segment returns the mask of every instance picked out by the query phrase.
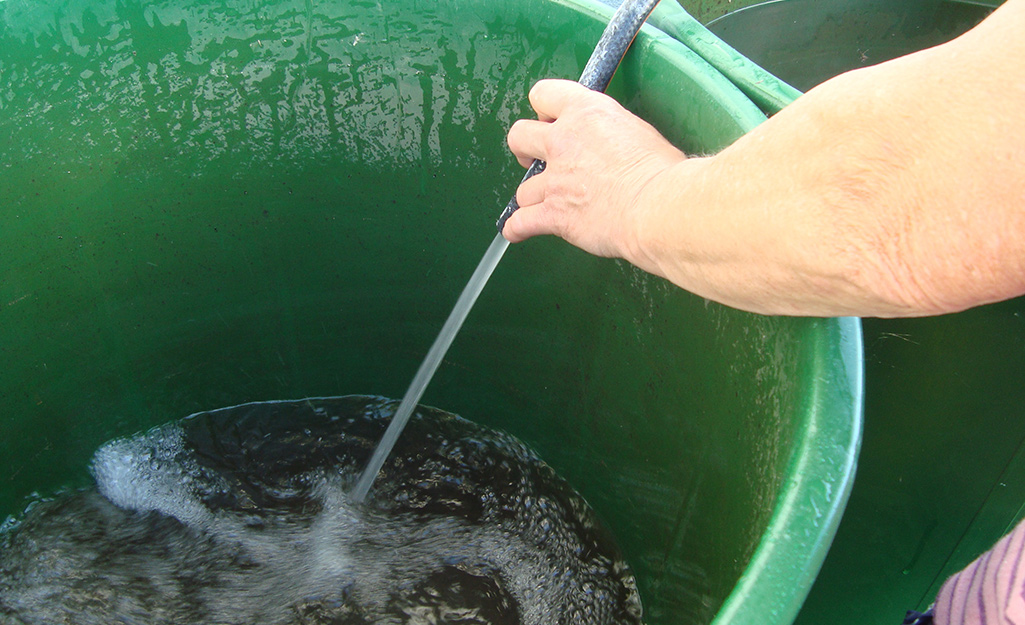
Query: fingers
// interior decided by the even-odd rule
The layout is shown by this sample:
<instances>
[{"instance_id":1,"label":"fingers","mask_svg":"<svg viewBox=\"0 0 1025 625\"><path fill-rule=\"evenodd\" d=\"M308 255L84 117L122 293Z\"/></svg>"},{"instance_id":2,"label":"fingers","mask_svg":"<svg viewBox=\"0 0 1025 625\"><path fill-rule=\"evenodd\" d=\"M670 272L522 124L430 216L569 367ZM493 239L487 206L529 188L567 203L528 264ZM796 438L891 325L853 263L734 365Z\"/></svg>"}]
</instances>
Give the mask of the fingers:
<instances>
[{"instance_id":1,"label":"fingers","mask_svg":"<svg viewBox=\"0 0 1025 625\"><path fill-rule=\"evenodd\" d=\"M538 116L538 120L519 120L511 127L507 137L508 145L522 167L528 167L534 159L549 160L545 142L546 133L550 131L550 123L556 120L571 104L582 96L595 93L578 83L568 80L549 79L540 81L533 86L529 93L529 99Z\"/></svg>"},{"instance_id":2,"label":"fingers","mask_svg":"<svg viewBox=\"0 0 1025 625\"><path fill-rule=\"evenodd\" d=\"M532 120L518 120L512 126L507 136L507 145L516 157L521 166L528 168L534 159L546 160L547 156L545 148L544 134L550 123Z\"/></svg>"},{"instance_id":3,"label":"fingers","mask_svg":"<svg viewBox=\"0 0 1025 625\"><path fill-rule=\"evenodd\" d=\"M543 204L545 197L545 187L547 179L543 172L534 176L521 183L516 192L516 199L518 204L522 207Z\"/></svg>"},{"instance_id":4,"label":"fingers","mask_svg":"<svg viewBox=\"0 0 1025 625\"><path fill-rule=\"evenodd\" d=\"M506 222L502 232L503 236L512 243L519 243L531 237L544 234L556 234L550 213L544 210L542 205L523 206L510 216Z\"/></svg>"},{"instance_id":5,"label":"fingers","mask_svg":"<svg viewBox=\"0 0 1025 625\"><path fill-rule=\"evenodd\" d=\"M540 121L553 121L561 116L567 105L585 94L594 92L572 80L550 79L537 82L531 89L528 95L529 102L537 114Z\"/></svg>"},{"instance_id":6,"label":"fingers","mask_svg":"<svg viewBox=\"0 0 1025 625\"><path fill-rule=\"evenodd\" d=\"M546 213L543 205L545 180L543 172L523 182L516 191L516 200L520 208L509 217L502 229L503 236L513 244L539 234L548 234L552 232L545 223Z\"/></svg>"},{"instance_id":7,"label":"fingers","mask_svg":"<svg viewBox=\"0 0 1025 625\"><path fill-rule=\"evenodd\" d=\"M529 99L538 116L538 120L520 120L514 123L507 136L507 144L522 166L527 167L536 159L546 161L551 168L551 157L573 161L573 157L566 154L566 141L558 139L554 122L573 107L581 105L583 97L604 97L575 82L567 80L543 80L534 85L529 94ZM552 175L546 172L525 180L517 190L516 197L520 208L505 222L502 233L510 242L519 242L539 234L554 234L562 236L561 228L565 225L563 211L546 202L547 184ZM560 207L566 202L563 198L555 202Z\"/></svg>"}]
</instances>

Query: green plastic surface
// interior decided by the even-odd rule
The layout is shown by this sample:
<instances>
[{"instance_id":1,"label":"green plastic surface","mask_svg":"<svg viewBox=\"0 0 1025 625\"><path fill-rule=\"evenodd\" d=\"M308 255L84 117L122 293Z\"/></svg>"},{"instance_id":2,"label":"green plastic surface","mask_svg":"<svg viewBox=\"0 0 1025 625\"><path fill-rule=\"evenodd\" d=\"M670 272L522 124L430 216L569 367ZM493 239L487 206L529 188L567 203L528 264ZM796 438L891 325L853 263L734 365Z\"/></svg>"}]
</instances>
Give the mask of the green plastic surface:
<instances>
[{"instance_id":1,"label":"green plastic surface","mask_svg":"<svg viewBox=\"0 0 1025 625\"><path fill-rule=\"evenodd\" d=\"M865 438L855 487L834 545L798 619L798 624L900 623L906 609L926 609L944 580L983 552L1025 516L1025 311L1025 297L956 314L924 319L892 320L864 319L866 359ZM740 10L708 26L761 66L795 85L808 88L840 72L875 63L949 40L983 19L997 2L847 0L787 0Z\"/></svg>"},{"instance_id":2,"label":"green plastic surface","mask_svg":"<svg viewBox=\"0 0 1025 625\"><path fill-rule=\"evenodd\" d=\"M711 31L687 10L674 2L661 2L648 21L694 51L733 83L767 115L776 113L799 96L801 92L743 55Z\"/></svg>"},{"instance_id":3,"label":"green plastic surface","mask_svg":"<svg viewBox=\"0 0 1025 625\"><path fill-rule=\"evenodd\" d=\"M802 90L806 90L833 76L848 70L875 64L948 41L983 19L992 9L992 2L950 0L781 0L743 8L709 23L708 29L757 65ZM763 80L765 75L749 72L743 66L734 80L741 85Z\"/></svg>"},{"instance_id":4,"label":"green plastic surface","mask_svg":"<svg viewBox=\"0 0 1025 625\"><path fill-rule=\"evenodd\" d=\"M19 511L29 495L85 482L89 455L102 442L198 411L250 401L357 393L401 395L494 232L494 221L522 174L503 143L506 128L530 112L525 95L536 78L577 76L610 13L600 4L491 0L316 3L176 0L7 0L0 3L0 351L0 516ZM713 305L615 260L593 258L555 239L538 239L509 250L423 400L522 437L577 487L612 528L636 572L651 624L791 623L825 555L849 491L861 433L861 339L856 320L764 318ZM734 86L687 48L649 26L637 40L609 91L691 152L718 150L765 118Z\"/></svg>"},{"instance_id":5,"label":"green plastic surface","mask_svg":"<svg viewBox=\"0 0 1025 625\"><path fill-rule=\"evenodd\" d=\"M757 4L765 0L676 0L688 13L696 18L702 23L706 23L712 20L750 5Z\"/></svg>"}]
</instances>

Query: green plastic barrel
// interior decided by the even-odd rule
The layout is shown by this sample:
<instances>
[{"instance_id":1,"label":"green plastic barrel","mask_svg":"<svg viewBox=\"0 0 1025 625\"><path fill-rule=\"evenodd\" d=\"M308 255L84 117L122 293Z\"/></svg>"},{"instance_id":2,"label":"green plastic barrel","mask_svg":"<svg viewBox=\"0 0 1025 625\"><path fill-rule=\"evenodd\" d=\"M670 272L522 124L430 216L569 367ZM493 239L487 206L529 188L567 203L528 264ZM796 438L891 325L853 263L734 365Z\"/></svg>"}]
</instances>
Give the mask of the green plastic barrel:
<instances>
[{"instance_id":1,"label":"green plastic barrel","mask_svg":"<svg viewBox=\"0 0 1025 625\"><path fill-rule=\"evenodd\" d=\"M827 79L848 70L875 64L949 41L983 19L998 2L991 0L911 0L896 2L889 0L782 0L763 3L735 11L708 23L709 30L763 68L800 90L807 90Z\"/></svg>"},{"instance_id":2,"label":"green plastic barrel","mask_svg":"<svg viewBox=\"0 0 1025 625\"><path fill-rule=\"evenodd\" d=\"M503 143L510 123L531 113L525 96L533 80L578 75L611 12L597 3L479 0L374 2L126 0L5 0L0 3L0 470L0 516L17 513L31 496L86 484L88 459L100 443L199 411L251 401L351 394L401 395L494 232L494 221L522 174ZM790 623L816 575L847 499L860 440L861 334L856 320L762 318L711 304L615 260L593 258L556 239L537 239L509 250L427 392L423 401L523 438L584 495L612 530L636 573L648 624ZM686 47L652 28L645 28L609 90L693 153L717 150L765 118L736 88Z\"/></svg>"},{"instance_id":3,"label":"green plastic barrel","mask_svg":"<svg viewBox=\"0 0 1025 625\"><path fill-rule=\"evenodd\" d=\"M1025 516L1025 310L1025 297L952 315L908 320L864 319L866 361L865 440L854 490L834 545L799 618L798 623L899 623L906 609L926 609L944 580L983 552ZM752 61L791 84L807 89L838 73L882 61L949 40L982 20L997 3L926 0L887 2L880 0L785 0L737 11L709 24L709 28Z\"/></svg>"}]
</instances>

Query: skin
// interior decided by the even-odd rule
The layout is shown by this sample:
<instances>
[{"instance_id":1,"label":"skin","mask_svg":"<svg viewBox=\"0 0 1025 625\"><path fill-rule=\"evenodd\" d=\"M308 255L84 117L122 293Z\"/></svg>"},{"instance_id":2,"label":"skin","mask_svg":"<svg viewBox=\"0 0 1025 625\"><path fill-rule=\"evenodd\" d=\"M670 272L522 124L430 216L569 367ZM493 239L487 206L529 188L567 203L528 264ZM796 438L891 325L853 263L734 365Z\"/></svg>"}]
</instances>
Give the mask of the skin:
<instances>
[{"instance_id":1,"label":"skin","mask_svg":"<svg viewBox=\"0 0 1025 625\"><path fill-rule=\"evenodd\" d=\"M547 162L546 171L522 184L516 195L522 208L507 221L503 234L514 243L536 235L554 234L589 252L623 259L697 294L739 308L766 314L900 317L948 313L1025 294L1025 34L1025 0L1009 0L978 27L949 43L875 66L846 73L820 85L719 154L691 159L610 98L569 81L547 80L535 84L528 97L539 119L516 121L508 135L508 145L524 167L537 157Z\"/></svg>"}]
</instances>

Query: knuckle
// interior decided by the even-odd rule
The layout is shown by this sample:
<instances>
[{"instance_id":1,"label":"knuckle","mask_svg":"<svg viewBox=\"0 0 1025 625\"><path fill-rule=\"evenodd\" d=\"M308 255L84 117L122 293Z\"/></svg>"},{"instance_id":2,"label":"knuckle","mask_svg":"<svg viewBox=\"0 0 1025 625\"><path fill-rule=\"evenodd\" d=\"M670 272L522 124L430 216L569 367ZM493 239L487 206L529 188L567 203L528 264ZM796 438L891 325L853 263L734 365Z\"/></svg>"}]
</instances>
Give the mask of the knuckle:
<instances>
[{"instance_id":1,"label":"knuckle","mask_svg":"<svg viewBox=\"0 0 1025 625\"><path fill-rule=\"evenodd\" d=\"M592 130L586 120L575 115L552 123L542 139L546 152L553 161L562 158L573 159L582 145L582 141Z\"/></svg>"}]
</instances>

